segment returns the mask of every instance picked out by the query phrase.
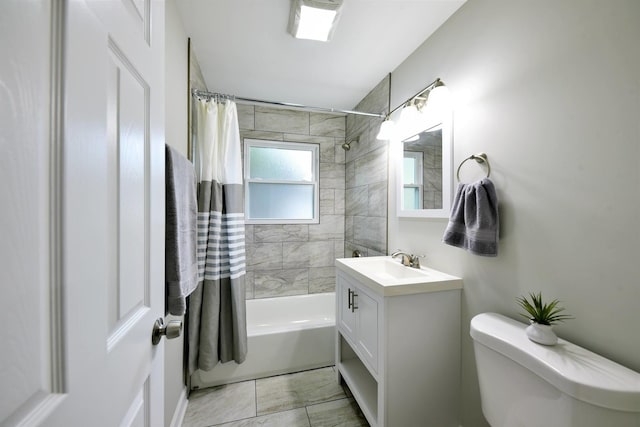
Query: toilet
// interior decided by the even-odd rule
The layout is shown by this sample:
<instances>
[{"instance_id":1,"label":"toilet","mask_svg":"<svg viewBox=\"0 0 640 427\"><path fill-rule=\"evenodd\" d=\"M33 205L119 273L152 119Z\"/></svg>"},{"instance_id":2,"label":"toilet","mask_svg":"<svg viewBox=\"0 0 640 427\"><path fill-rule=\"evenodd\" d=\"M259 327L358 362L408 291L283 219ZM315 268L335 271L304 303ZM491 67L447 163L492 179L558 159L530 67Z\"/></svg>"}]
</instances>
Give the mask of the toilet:
<instances>
[{"instance_id":1,"label":"toilet","mask_svg":"<svg viewBox=\"0 0 640 427\"><path fill-rule=\"evenodd\" d=\"M546 426L569 427L600 427L604 426L629 427L640 427L640 374L585 349L561 339L556 346L543 346L530 341L525 334L525 324L495 313L482 313L471 320L470 333L474 343L483 414L492 427L533 427Z\"/></svg>"}]
</instances>

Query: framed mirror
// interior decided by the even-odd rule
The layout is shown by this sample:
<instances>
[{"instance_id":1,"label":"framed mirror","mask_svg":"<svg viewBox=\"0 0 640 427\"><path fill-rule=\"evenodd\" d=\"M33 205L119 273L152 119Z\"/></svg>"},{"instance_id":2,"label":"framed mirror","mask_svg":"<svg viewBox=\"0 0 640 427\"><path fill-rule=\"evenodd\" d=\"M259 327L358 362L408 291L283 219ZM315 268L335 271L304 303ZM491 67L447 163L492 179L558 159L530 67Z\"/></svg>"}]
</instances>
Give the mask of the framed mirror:
<instances>
[{"instance_id":1,"label":"framed mirror","mask_svg":"<svg viewBox=\"0 0 640 427\"><path fill-rule=\"evenodd\" d=\"M399 143L394 144L397 150L402 150L394 156L400 164L396 165L397 174L396 181L398 187L396 191L397 197L397 213L399 217L449 218L453 191L452 142L452 125L451 114L446 114L439 122L424 123L422 130L413 127L400 134Z\"/></svg>"}]
</instances>

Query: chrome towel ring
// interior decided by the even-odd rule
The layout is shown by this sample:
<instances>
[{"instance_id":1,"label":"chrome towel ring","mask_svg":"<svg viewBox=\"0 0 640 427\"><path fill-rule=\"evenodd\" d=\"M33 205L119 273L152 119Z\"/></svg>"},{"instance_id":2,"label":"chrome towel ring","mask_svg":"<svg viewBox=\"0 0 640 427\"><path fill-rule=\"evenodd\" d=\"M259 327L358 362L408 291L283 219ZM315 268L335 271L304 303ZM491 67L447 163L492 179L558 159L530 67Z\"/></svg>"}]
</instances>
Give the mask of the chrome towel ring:
<instances>
[{"instance_id":1,"label":"chrome towel ring","mask_svg":"<svg viewBox=\"0 0 640 427\"><path fill-rule=\"evenodd\" d=\"M486 175L487 179L490 175L491 169L486 153L481 152L477 154L473 154L463 160L460 164L457 169L456 176L459 183L460 179L459 173L462 166L466 161L473 159L479 164L486 164L487 168L487 173Z\"/></svg>"}]
</instances>

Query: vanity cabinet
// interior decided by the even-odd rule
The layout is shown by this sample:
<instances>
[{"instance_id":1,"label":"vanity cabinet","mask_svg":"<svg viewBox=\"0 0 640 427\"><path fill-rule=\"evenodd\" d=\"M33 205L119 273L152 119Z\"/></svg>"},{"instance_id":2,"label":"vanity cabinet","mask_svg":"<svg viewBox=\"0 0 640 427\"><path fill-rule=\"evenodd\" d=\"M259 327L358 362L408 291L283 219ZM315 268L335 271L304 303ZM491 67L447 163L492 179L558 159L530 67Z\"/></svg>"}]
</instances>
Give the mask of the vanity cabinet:
<instances>
[{"instance_id":1,"label":"vanity cabinet","mask_svg":"<svg viewBox=\"0 0 640 427\"><path fill-rule=\"evenodd\" d=\"M378 372L378 301L361 286L358 286L356 282L344 276L338 276L339 287L338 299L342 298L341 302L337 304L341 311L338 316L339 322L339 328L345 336L357 349L363 360L372 371Z\"/></svg>"},{"instance_id":2,"label":"vanity cabinet","mask_svg":"<svg viewBox=\"0 0 640 427\"><path fill-rule=\"evenodd\" d=\"M414 426L458 426L460 383L460 296L462 285L461 279L446 275L447 279L419 285L413 284L381 285L356 271L341 261L354 262L340 259L336 261L336 368L338 380L346 382L371 426L383 427Z\"/></svg>"}]
</instances>

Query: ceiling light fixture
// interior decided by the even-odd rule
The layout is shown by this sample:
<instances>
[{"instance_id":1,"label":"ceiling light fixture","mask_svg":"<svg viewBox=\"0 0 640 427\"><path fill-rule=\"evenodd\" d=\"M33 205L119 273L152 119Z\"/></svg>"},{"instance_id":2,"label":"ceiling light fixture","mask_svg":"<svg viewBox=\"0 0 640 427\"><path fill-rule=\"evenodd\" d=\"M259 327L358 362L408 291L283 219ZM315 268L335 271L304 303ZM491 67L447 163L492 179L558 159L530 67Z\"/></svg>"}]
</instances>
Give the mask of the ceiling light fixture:
<instances>
[{"instance_id":1,"label":"ceiling light fixture","mask_svg":"<svg viewBox=\"0 0 640 427\"><path fill-rule=\"evenodd\" d=\"M295 38L322 41L330 41L340 16L340 11L343 0L292 0L291 7L288 30Z\"/></svg>"}]
</instances>

